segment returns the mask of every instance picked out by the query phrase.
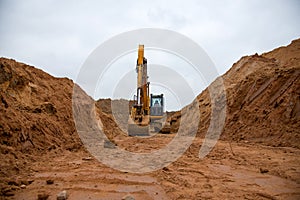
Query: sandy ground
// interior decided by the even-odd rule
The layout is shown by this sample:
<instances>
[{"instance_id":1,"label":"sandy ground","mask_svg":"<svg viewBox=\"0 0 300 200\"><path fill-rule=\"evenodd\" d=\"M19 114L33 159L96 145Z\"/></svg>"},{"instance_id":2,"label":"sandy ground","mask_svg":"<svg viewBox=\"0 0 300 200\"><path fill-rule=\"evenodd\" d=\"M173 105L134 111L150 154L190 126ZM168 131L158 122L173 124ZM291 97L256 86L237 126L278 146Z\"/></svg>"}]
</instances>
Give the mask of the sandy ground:
<instances>
[{"instance_id":1,"label":"sandy ground","mask_svg":"<svg viewBox=\"0 0 300 200\"><path fill-rule=\"evenodd\" d=\"M300 199L300 90L300 38L289 45L261 55L244 56L238 61L222 76L226 90L226 97L218 92L222 84L211 84L215 89L216 111L212 112L209 90L205 89L191 104L195 109L187 106L170 117L176 119L172 126L176 132L180 124L187 127L196 122L202 124L198 128L197 137L191 146L179 159L168 166L153 172L141 174L121 172L103 165L84 150L78 133L83 130L88 132L103 128L107 136L121 148L134 152L150 152L161 148L172 140L175 135L159 135L149 138L132 138L122 134L111 113L111 102L107 101L102 107L97 106L102 100L96 102L68 78L56 78L34 67L5 58L0 58L0 193L0 199L37 199L39 194L49 195L48 199L56 199L56 195L63 190L67 191L70 199L121 199L128 194L136 199L285 199ZM218 117L224 108L225 99L227 103L226 119L221 139L207 157L199 160L198 153L204 136L210 124L212 113ZM199 106L193 102L199 102L200 120L195 118ZM80 129L75 124L74 119L79 119ZM160 156L166 160L170 154L165 154ZM82 108L71 104L78 101ZM85 113L84 117L77 113L73 110ZM100 118L102 123L93 123ZM181 133L190 131L184 128ZM189 120L183 121L185 115ZM221 127L219 123L216 128Z\"/></svg>"},{"instance_id":2,"label":"sandy ground","mask_svg":"<svg viewBox=\"0 0 300 200\"><path fill-rule=\"evenodd\" d=\"M112 169L100 163L85 151L73 152L67 151L63 152L51 151L30 164L31 173L14 178L32 180L34 181L25 188L16 190L13 197L5 197L9 199L37 199L38 194L48 194L50 199L56 199L56 195L63 190L67 191L70 199L121 199L128 194L136 199L256 199L300 199L300 150L295 148L262 146L257 144L241 143L231 143L232 151L227 141L219 141L211 153L202 160L197 157L202 140L197 138L182 157L175 162L164 168L154 172L142 174L138 174L122 172ZM135 139L130 138L122 144L128 144L128 150L142 151L145 146L148 150L152 143L154 148L159 144L164 144L175 135L161 135L155 138L156 144L150 139L147 145L135 144ZM46 180L53 180L54 184L47 184Z\"/></svg>"}]
</instances>

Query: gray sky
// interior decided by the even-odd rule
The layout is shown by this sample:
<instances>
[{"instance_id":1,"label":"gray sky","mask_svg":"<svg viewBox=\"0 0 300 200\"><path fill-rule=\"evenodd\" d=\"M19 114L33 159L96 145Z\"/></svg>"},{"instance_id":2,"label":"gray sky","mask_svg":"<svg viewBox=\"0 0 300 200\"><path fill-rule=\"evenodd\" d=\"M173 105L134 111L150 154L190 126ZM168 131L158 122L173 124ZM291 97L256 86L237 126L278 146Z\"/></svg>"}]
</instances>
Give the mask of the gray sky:
<instances>
[{"instance_id":1,"label":"gray sky","mask_svg":"<svg viewBox=\"0 0 300 200\"><path fill-rule=\"evenodd\" d=\"M211 58L220 74L225 73L241 56L268 51L280 46L289 44L292 40L300 37L300 1L294 0L276 0L228 1L166 0L136 1L132 0L114 1L110 0L90 1L28 0L24 1L10 0L0 0L0 56L14 59L37 67L55 76L62 77L68 77L75 80L81 66L92 51L103 42L120 33L140 28L160 28L173 30L187 36L199 44ZM195 85L195 93L200 92L203 88ZM178 109L178 105L168 106L169 109ZM131 63L135 64L135 60Z\"/></svg>"}]
</instances>

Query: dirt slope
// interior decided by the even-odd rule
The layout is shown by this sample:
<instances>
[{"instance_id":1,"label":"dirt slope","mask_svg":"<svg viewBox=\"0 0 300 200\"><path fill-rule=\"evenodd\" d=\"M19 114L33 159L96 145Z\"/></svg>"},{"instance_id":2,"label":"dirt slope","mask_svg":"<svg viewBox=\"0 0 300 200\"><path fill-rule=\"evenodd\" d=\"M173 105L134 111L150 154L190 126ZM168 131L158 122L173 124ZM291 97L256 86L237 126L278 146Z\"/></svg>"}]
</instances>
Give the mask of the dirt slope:
<instances>
[{"instance_id":1,"label":"dirt slope","mask_svg":"<svg viewBox=\"0 0 300 200\"><path fill-rule=\"evenodd\" d=\"M47 151L55 151L66 150L75 151L81 148L81 142L76 132L72 116L72 92L74 83L70 80L66 78L55 78L40 70L28 65L16 62L16 61L4 58L0 58L0 150L0 177L3 178L12 176L22 172L27 169L27 163L32 161L34 155L37 156L46 154Z\"/></svg>"},{"instance_id":2,"label":"dirt slope","mask_svg":"<svg viewBox=\"0 0 300 200\"><path fill-rule=\"evenodd\" d=\"M300 136L300 39L294 41L286 47L281 47L270 52L259 55L245 56L233 65L231 69L222 76L226 91L227 107L226 120L223 132L221 138L229 140L252 142L261 143L272 146L287 146L300 148L300 144L299 140ZM199 127L198 136L203 137L206 132L210 122L211 106L209 91L206 88L197 98L199 104L201 116ZM174 122L174 127L179 126L179 122L175 121L180 118L180 111L173 116Z\"/></svg>"},{"instance_id":3,"label":"dirt slope","mask_svg":"<svg viewBox=\"0 0 300 200\"><path fill-rule=\"evenodd\" d=\"M101 121L103 124L104 130L106 135L111 139L121 135L125 135L127 131L127 126L129 113L130 101L123 99L116 100L106 99L100 99L95 102L97 113L101 119Z\"/></svg>"},{"instance_id":4,"label":"dirt slope","mask_svg":"<svg viewBox=\"0 0 300 200\"><path fill-rule=\"evenodd\" d=\"M69 148L70 144L81 145L76 134L72 117L72 106L71 108L72 92L74 83L70 80L66 78L55 78L40 70L30 66L7 59L1 57L0 62L0 81L1 117L0 121L1 135L1 144L10 146L23 151L30 150L30 145L39 150L43 150L46 148L54 148L58 147Z\"/></svg>"}]
</instances>

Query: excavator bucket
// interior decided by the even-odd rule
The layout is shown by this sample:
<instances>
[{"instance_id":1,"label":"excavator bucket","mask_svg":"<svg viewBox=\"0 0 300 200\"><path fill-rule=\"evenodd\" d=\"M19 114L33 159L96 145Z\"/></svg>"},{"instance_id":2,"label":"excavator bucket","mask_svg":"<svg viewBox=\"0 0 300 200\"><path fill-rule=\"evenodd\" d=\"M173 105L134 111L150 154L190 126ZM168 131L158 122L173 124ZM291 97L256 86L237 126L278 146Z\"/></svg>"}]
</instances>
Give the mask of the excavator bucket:
<instances>
[{"instance_id":1,"label":"excavator bucket","mask_svg":"<svg viewBox=\"0 0 300 200\"><path fill-rule=\"evenodd\" d=\"M165 134L170 134L171 132L171 128L170 124L166 124L161 128L160 133Z\"/></svg>"},{"instance_id":2,"label":"excavator bucket","mask_svg":"<svg viewBox=\"0 0 300 200\"><path fill-rule=\"evenodd\" d=\"M151 129L152 131L156 133L169 134L171 133L171 127L169 122L163 122L160 120L154 120L150 123Z\"/></svg>"},{"instance_id":3,"label":"excavator bucket","mask_svg":"<svg viewBox=\"0 0 300 200\"><path fill-rule=\"evenodd\" d=\"M149 136L149 126L142 126L134 124L128 124L128 135L131 136Z\"/></svg>"}]
</instances>

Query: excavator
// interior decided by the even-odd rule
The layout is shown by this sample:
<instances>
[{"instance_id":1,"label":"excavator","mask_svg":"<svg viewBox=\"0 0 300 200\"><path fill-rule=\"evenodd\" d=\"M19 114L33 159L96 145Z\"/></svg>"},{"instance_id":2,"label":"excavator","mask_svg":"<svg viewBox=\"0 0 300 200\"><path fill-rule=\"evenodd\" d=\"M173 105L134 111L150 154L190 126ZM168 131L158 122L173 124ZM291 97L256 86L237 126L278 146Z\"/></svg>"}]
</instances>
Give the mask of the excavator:
<instances>
[{"instance_id":1,"label":"excavator","mask_svg":"<svg viewBox=\"0 0 300 200\"><path fill-rule=\"evenodd\" d=\"M170 125L163 122L165 117L164 108L164 98L163 94L153 95L155 94L150 94L150 82L148 82L147 67L147 60L144 56L144 45L139 45L138 51L138 55L136 68L137 78L137 83L136 94L133 99L130 112L128 123L128 136L149 136L150 132L170 133Z\"/></svg>"}]
</instances>

